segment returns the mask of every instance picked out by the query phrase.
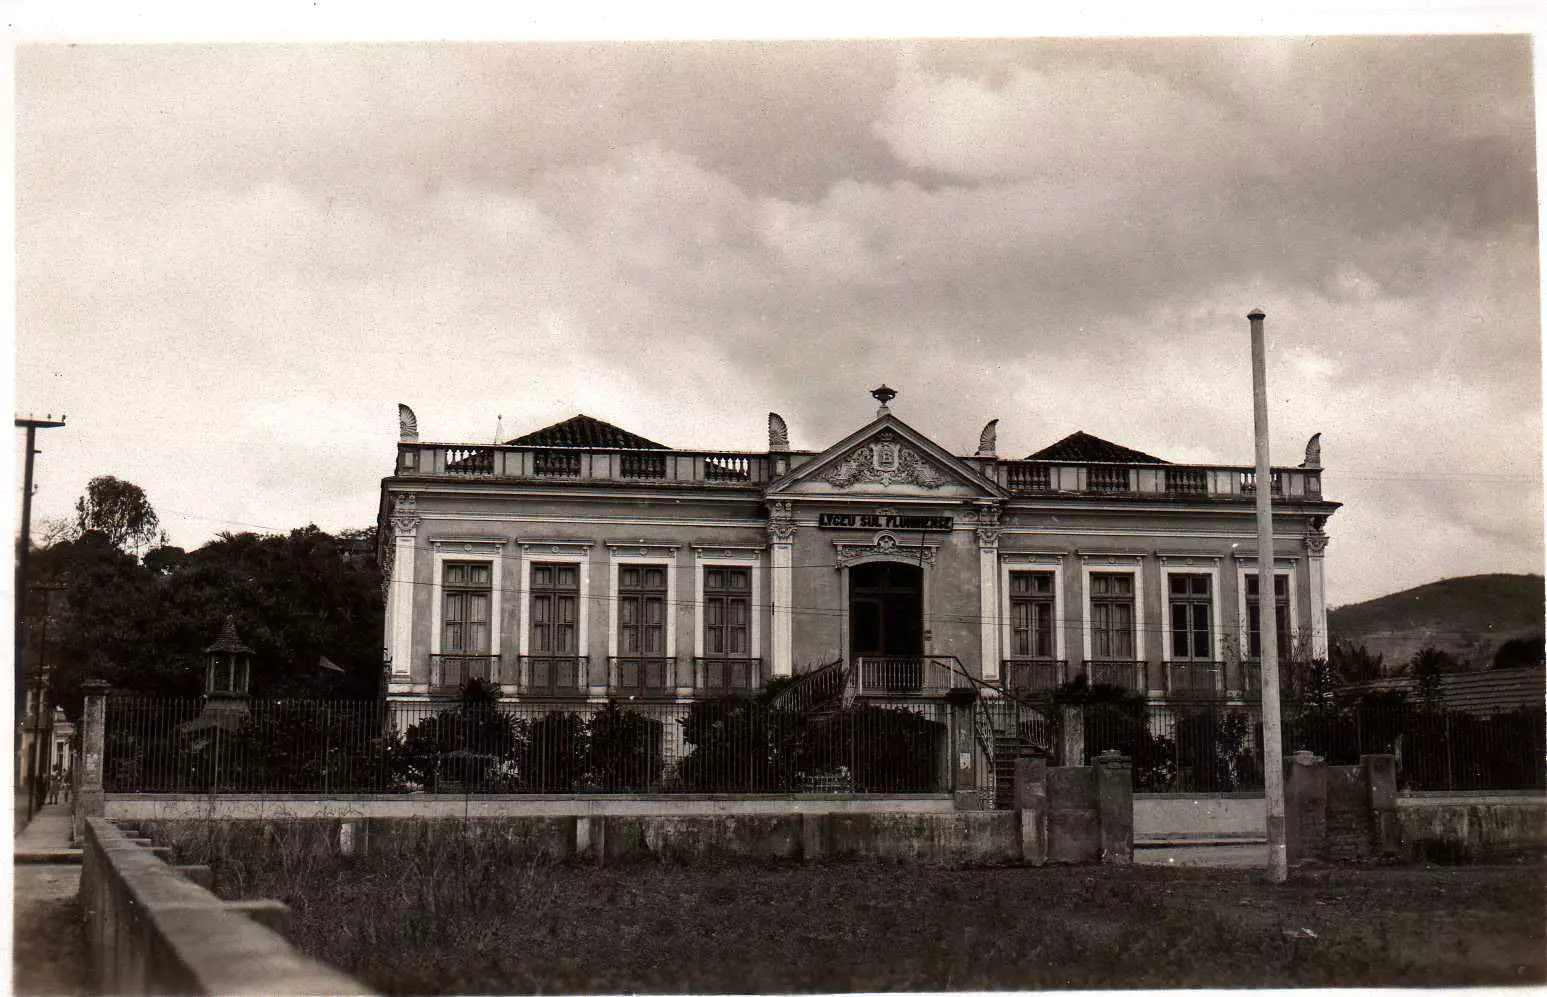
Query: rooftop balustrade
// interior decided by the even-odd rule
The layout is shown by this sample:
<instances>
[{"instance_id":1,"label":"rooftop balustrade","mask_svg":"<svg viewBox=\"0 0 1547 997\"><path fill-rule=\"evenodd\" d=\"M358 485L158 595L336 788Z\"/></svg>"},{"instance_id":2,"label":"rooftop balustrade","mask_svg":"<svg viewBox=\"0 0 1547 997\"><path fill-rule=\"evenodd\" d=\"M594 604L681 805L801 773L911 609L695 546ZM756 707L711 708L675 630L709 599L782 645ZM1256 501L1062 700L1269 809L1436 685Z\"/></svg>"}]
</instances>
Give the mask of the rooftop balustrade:
<instances>
[{"instance_id":1,"label":"rooftop balustrade","mask_svg":"<svg viewBox=\"0 0 1547 997\"><path fill-rule=\"evenodd\" d=\"M613 482L632 485L679 484L761 488L786 470L798 467L815 456L807 452L774 454L732 451L642 450L405 442L399 444L397 475L484 479L523 479L550 482ZM977 462L982 474L1015 495L1096 495L1115 499L1244 500L1256 498L1256 474L1252 468L1237 465L1113 464L1018 460ZM1278 499L1316 501L1321 499L1321 468L1275 468L1272 473L1273 496Z\"/></svg>"}]
</instances>

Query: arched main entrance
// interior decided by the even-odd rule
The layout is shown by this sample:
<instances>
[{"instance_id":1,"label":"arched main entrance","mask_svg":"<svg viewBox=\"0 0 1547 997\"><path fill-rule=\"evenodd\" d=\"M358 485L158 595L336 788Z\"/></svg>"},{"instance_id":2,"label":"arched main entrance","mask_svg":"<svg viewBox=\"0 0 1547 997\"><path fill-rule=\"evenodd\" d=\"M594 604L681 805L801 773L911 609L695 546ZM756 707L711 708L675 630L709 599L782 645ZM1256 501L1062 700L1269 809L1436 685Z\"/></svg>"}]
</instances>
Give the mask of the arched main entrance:
<instances>
[{"instance_id":1,"label":"arched main entrance","mask_svg":"<svg viewBox=\"0 0 1547 997\"><path fill-rule=\"evenodd\" d=\"M918 688L922 680L922 656L924 652L923 597L923 571L918 565L901 562L881 561L857 565L849 569L849 656L867 674L865 684L895 688L900 691Z\"/></svg>"}]
</instances>

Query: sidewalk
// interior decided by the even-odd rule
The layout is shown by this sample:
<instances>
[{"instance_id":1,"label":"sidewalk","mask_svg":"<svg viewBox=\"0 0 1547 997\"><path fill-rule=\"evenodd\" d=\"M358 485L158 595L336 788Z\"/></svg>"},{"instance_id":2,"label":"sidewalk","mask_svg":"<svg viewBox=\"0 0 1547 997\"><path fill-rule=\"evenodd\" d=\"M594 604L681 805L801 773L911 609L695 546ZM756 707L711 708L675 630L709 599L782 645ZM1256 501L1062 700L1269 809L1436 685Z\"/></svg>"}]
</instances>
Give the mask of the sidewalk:
<instances>
[{"instance_id":1,"label":"sidewalk","mask_svg":"<svg viewBox=\"0 0 1547 997\"><path fill-rule=\"evenodd\" d=\"M84 930L77 899L80 874L80 853L70 842L71 817L68 805L54 804L44 806L13 841L13 993L29 995L91 994Z\"/></svg>"}]
</instances>

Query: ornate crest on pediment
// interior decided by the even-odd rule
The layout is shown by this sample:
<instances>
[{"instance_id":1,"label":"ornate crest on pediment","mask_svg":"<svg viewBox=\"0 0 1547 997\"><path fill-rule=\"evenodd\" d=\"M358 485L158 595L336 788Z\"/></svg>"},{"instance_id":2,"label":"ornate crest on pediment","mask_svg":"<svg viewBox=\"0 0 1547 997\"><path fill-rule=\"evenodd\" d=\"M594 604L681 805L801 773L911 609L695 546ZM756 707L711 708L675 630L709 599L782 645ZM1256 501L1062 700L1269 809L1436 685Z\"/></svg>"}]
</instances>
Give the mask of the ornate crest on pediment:
<instances>
[{"instance_id":1,"label":"ornate crest on pediment","mask_svg":"<svg viewBox=\"0 0 1547 997\"><path fill-rule=\"evenodd\" d=\"M947 479L914 449L901 441L894 432L887 430L878 434L830 468L823 478L834 487L844 488L863 483L874 483L884 485L911 484L930 489L940 487Z\"/></svg>"}]
</instances>

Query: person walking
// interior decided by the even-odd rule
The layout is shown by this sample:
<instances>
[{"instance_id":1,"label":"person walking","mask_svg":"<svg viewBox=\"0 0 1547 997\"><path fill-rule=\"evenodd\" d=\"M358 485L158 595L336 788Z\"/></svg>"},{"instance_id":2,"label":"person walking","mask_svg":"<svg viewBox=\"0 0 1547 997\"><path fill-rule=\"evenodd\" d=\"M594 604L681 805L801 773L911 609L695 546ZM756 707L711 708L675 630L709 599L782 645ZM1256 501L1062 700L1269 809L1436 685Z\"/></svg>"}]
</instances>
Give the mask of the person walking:
<instances>
[{"instance_id":1,"label":"person walking","mask_svg":"<svg viewBox=\"0 0 1547 997\"><path fill-rule=\"evenodd\" d=\"M59 801L59 797L62 779L62 776L59 765L55 765L49 777L48 794L48 803L56 805Z\"/></svg>"}]
</instances>

